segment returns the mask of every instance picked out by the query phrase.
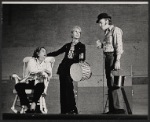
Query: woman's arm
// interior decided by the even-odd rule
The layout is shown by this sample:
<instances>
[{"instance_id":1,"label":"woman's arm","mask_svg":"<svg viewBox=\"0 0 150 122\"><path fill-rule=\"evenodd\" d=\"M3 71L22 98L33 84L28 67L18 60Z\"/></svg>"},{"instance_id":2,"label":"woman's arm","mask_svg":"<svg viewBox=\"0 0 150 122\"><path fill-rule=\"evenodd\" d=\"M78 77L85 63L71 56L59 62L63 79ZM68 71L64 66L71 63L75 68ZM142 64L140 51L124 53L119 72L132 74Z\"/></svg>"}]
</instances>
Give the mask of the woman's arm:
<instances>
[{"instance_id":1,"label":"woman's arm","mask_svg":"<svg viewBox=\"0 0 150 122\"><path fill-rule=\"evenodd\" d=\"M66 49L67 44L65 45L56 51L48 53L47 56L58 56L60 54L64 53Z\"/></svg>"}]
</instances>

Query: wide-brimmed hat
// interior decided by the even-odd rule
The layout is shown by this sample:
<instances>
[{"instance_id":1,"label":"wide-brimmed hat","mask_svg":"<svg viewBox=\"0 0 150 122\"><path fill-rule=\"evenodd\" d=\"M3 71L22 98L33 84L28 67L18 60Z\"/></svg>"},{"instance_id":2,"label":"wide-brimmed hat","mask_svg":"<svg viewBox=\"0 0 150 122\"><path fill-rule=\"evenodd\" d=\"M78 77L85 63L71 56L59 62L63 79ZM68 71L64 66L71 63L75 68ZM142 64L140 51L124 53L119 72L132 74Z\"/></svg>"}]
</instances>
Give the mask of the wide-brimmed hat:
<instances>
[{"instance_id":1,"label":"wide-brimmed hat","mask_svg":"<svg viewBox=\"0 0 150 122\"><path fill-rule=\"evenodd\" d=\"M96 23L99 23L99 20L104 18L108 18L111 19L111 15L110 17L107 13L102 13L97 16L97 20Z\"/></svg>"}]
</instances>

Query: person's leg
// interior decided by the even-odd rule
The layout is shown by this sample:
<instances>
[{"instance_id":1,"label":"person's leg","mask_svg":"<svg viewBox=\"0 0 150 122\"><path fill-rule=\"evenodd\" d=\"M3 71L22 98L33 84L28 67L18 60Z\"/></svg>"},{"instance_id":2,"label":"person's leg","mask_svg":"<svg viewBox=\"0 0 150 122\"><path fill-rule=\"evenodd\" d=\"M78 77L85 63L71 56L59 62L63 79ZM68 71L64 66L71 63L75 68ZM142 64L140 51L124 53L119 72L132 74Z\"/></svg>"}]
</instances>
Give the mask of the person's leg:
<instances>
[{"instance_id":1,"label":"person's leg","mask_svg":"<svg viewBox=\"0 0 150 122\"><path fill-rule=\"evenodd\" d=\"M120 89L116 88L113 87L114 83L114 79L111 72L112 72L112 69L113 71L116 56L112 55L107 55L105 59L105 64L106 74L107 82L108 90L109 106L109 111L113 113L115 113L116 110L124 108L123 107L123 99L122 94Z\"/></svg>"},{"instance_id":2,"label":"person's leg","mask_svg":"<svg viewBox=\"0 0 150 122\"><path fill-rule=\"evenodd\" d=\"M61 75L60 73L59 77L60 83L60 104L61 110L61 114L66 114L68 111L67 103L66 98L67 100L67 96L66 85L67 87L66 83L66 79L65 75Z\"/></svg>"},{"instance_id":3,"label":"person's leg","mask_svg":"<svg viewBox=\"0 0 150 122\"><path fill-rule=\"evenodd\" d=\"M28 84L24 83L19 83L15 85L15 88L20 99L20 102L22 106L25 105L25 106L29 106L29 100L27 98L27 93L26 95L25 90L28 86Z\"/></svg>"},{"instance_id":4,"label":"person's leg","mask_svg":"<svg viewBox=\"0 0 150 122\"><path fill-rule=\"evenodd\" d=\"M44 91L44 86L45 88L44 83L37 83L34 87L33 99L32 102L31 106L31 110L35 110L36 106L36 104Z\"/></svg>"},{"instance_id":5,"label":"person's leg","mask_svg":"<svg viewBox=\"0 0 150 122\"><path fill-rule=\"evenodd\" d=\"M62 75L60 75L60 97L61 109L61 113L64 114L72 112L77 113L78 113L77 110L76 106L74 93L73 86L73 82L70 76Z\"/></svg>"},{"instance_id":6,"label":"person's leg","mask_svg":"<svg viewBox=\"0 0 150 122\"><path fill-rule=\"evenodd\" d=\"M108 92L109 106L109 112L113 112L114 110L114 99L112 94L113 88L113 82L114 84L113 79L111 72L113 70L114 62L114 56L112 52L112 54L110 53L109 55L109 53L105 55L105 70L107 82Z\"/></svg>"},{"instance_id":7,"label":"person's leg","mask_svg":"<svg viewBox=\"0 0 150 122\"><path fill-rule=\"evenodd\" d=\"M67 76L67 85L66 89L67 93L66 91L67 95L67 104L70 112L68 113L73 114L77 114L78 112L76 105L75 98L74 90L73 81L71 77L69 76Z\"/></svg>"},{"instance_id":8,"label":"person's leg","mask_svg":"<svg viewBox=\"0 0 150 122\"><path fill-rule=\"evenodd\" d=\"M124 102L122 93L121 88L117 88L119 89L116 89L112 91L112 95L114 100L114 108L116 113L125 113L124 106Z\"/></svg>"}]
</instances>

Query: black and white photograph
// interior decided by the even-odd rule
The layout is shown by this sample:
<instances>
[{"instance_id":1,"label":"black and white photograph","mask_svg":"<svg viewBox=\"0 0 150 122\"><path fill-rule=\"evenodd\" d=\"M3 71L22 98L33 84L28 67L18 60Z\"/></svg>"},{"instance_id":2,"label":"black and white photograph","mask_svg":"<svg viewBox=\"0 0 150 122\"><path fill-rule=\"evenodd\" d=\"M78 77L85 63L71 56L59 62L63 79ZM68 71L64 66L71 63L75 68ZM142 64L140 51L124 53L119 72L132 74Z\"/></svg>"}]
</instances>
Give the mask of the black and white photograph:
<instances>
[{"instance_id":1,"label":"black and white photograph","mask_svg":"<svg viewBox=\"0 0 150 122\"><path fill-rule=\"evenodd\" d=\"M105 2L87 2L81 1L59 2L55 1L48 2L40 1L36 2L22 1L18 2L12 1L2 1L2 11L1 22L2 26L1 67L2 65L1 94L2 104L1 111L3 120L35 120L64 119L68 120L75 119L81 119L116 120L129 119L148 120L148 88L149 76L148 61L149 39L148 35L149 29L149 15L148 11L149 3L140 1L128 2L109 1Z\"/></svg>"}]
</instances>

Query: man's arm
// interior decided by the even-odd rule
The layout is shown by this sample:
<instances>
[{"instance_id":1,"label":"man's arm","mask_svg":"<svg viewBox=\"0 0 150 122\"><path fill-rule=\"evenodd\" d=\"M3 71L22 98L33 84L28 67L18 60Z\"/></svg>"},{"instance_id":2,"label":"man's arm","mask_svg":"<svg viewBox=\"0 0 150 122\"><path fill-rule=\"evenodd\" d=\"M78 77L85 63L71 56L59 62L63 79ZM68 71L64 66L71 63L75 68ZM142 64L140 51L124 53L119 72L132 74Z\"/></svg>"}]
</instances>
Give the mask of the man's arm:
<instances>
[{"instance_id":1,"label":"man's arm","mask_svg":"<svg viewBox=\"0 0 150 122\"><path fill-rule=\"evenodd\" d=\"M114 47L116 55L116 60L114 69L115 68L116 69L120 69L120 62L121 56L123 52L123 46L122 37L123 33L121 29L116 27L113 34L114 40Z\"/></svg>"},{"instance_id":2,"label":"man's arm","mask_svg":"<svg viewBox=\"0 0 150 122\"><path fill-rule=\"evenodd\" d=\"M96 46L98 49L103 48L103 43L99 40L96 41Z\"/></svg>"},{"instance_id":3,"label":"man's arm","mask_svg":"<svg viewBox=\"0 0 150 122\"><path fill-rule=\"evenodd\" d=\"M116 27L113 34L114 42L114 46L117 57L117 60L120 60L121 56L121 55L123 52L123 44L122 39L123 33L121 29Z\"/></svg>"}]
</instances>

